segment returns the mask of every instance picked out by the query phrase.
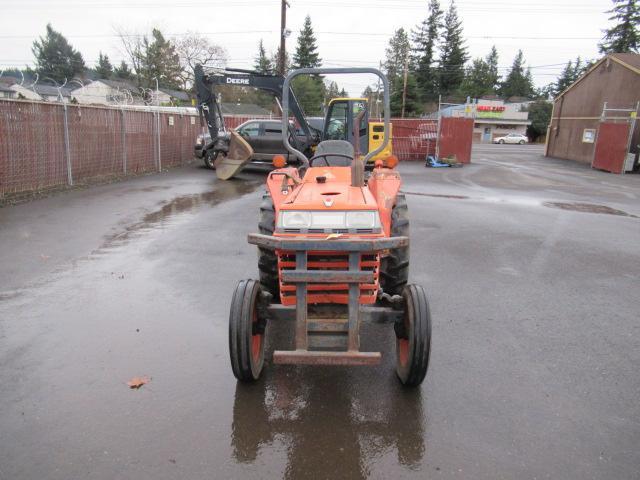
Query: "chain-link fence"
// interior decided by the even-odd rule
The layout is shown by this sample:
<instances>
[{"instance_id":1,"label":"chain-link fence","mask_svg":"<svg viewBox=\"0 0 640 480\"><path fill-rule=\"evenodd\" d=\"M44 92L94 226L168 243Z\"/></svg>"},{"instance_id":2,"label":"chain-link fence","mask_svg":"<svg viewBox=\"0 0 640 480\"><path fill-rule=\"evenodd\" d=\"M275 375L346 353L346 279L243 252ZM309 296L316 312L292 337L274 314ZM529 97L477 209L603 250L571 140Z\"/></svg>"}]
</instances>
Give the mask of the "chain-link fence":
<instances>
[{"instance_id":1,"label":"chain-link fence","mask_svg":"<svg viewBox=\"0 0 640 480\"><path fill-rule=\"evenodd\" d=\"M0 195L38 190L82 182L103 177L142 173L184 164L192 160L195 139L203 130L195 109L180 109L168 113L166 108L148 107L144 109L90 106L0 99ZM437 119L399 119L392 119L393 150L400 160L423 160L429 155L434 155L440 146L440 156L455 154L461 162L468 163L470 156L473 121L468 119L443 119L443 123L457 124L449 128L441 128ZM265 119L270 117L224 116L227 128L234 128L248 120Z\"/></svg>"},{"instance_id":2,"label":"chain-link fence","mask_svg":"<svg viewBox=\"0 0 640 480\"><path fill-rule=\"evenodd\" d=\"M143 111L116 108L26 101L0 100L0 196L11 193L32 191L82 182L103 177L142 173L187 163L193 158L193 149L196 136L202 131L198 117L195 113L183 110L172 113L155 111L152 106Z\"/></svg>"}]
</instances>

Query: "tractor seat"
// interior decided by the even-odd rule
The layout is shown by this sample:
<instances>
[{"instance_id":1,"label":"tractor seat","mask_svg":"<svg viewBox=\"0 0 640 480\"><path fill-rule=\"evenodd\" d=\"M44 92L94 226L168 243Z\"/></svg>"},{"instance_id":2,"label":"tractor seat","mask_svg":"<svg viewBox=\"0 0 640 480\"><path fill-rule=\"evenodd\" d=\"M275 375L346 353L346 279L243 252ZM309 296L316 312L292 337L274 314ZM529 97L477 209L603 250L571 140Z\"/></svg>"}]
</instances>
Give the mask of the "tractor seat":
<instances>
[{"instance_id":1,"label":"tractor seat","mask_svg":"<svg viewBox=\"0 0 640 480\"><path fill-rule=\"evenodd\" d=\"M310 166L337 166L346 167L351 166L354 156L354 148L350 142L343 140L325 140L318 144L314 155L310 160Z\"/></svg>"}]
</instances>

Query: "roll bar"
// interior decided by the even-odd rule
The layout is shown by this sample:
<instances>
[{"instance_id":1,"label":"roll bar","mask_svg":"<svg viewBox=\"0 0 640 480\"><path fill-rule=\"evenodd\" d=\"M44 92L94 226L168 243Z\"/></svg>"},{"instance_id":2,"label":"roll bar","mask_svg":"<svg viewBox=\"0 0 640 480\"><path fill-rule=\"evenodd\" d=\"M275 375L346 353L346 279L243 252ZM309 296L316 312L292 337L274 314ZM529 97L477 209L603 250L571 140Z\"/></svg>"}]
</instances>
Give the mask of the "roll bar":
<instances>
[{"instance_id":1,"label":"roll bar","mask_svg":"<svg viewBox=\"0 0 640 480\"><path fill-rule=\"evenodd\" d=\"M385 135L382 145L375 150L368 153L364 159L364 165L371 158L384 150L389 142L390 120L390 100L388 80L382 72L375 68L355 67L353 68L302 68L291 71L284 80L283 88L283 92L287 92L293 79L300 75L353 74L373 74L378 76L382 82L384 94L383 102L384 110L383 118ZM283 142L288 151L297 157L305 167L309 167L309 159L300 151L296 149L291 145L285 132L288 130L289 105L289 96L283 94L282 99L282 122Z\"/></svg>"}]
</instances>

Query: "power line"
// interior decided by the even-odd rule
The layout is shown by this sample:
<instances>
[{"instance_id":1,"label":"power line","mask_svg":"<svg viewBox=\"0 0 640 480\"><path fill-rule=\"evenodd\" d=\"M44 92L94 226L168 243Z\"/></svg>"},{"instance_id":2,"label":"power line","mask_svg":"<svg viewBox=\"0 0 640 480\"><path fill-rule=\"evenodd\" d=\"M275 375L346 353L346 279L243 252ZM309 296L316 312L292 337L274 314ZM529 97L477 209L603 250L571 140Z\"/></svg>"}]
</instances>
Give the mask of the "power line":
<instances>
[{"instance_id":1,"label":"power line","mask_svg":"<svg viewBox=\"0 0 640 480\"><path fill-rule=\"evenodd\" d=\"M600 40L602 37L577 37L537 36L521 36L509 35L503 36L497 35L493 36L487 35L483 35L477 36L472 35L464 37L470 39L491 39L526 40ZM227 35L277 33L273 30L238 30L236 31L198 32L187 32L167 33L167 36L186 36L194 34L203 35ZM393 36L393 32L389 33L371 32L350 32L328 31L315 31L316 34L323 34L366 37L370 36L390 38ZM99 38L142 37L147 34L117 34L76 34L64 35L69 38ZM0 38L8 39L27 38L37 38L41 34L23 35L0 35Z\"/></svg>"}]
</instances>

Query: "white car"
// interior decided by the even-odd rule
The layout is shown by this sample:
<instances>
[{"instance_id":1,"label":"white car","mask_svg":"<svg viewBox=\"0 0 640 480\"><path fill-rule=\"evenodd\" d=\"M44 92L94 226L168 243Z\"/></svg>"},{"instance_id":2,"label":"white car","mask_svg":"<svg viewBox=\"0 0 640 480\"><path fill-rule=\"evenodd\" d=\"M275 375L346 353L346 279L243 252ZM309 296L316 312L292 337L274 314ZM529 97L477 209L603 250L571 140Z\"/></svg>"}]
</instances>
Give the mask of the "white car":
<instances>
[{"instance_id":1,"label":"white car","mask_svg":"<svg viewBox=\"0 0 640 480\"><path fill-rule=\"evenodd\" d=\"M524 135L515 133L507 134L509 135L494 138L493 141L494 144L518 144L522 145L528 142L528 137Z\"/></svg>"}]
</instances>

